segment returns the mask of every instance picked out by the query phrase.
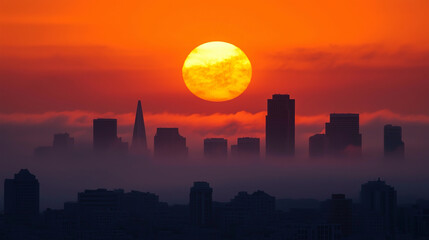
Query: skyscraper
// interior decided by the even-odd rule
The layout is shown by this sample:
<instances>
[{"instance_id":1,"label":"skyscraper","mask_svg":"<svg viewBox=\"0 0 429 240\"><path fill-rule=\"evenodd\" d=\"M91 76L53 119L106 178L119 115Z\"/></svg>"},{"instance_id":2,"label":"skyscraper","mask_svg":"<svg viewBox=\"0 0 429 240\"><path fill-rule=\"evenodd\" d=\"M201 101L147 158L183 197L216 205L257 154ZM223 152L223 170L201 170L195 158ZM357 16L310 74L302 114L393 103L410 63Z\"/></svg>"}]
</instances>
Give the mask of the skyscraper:
<instances>
[{"instance_id":1,"label":"skyscraper","mask_svg":"<svg viewBox=\"0 0 429 240\"><path fill-rule=\"evenodd\" d=\"M19 173L15 174L14 179L5 179L4 186L4 212L6 217L12 221L16 223L22 224L26 224L30 223L38 217L39 213L39 183L35 176L26 169L21 169Z\"/></svg>"},{"instance_id":2,"label":"skyscraper","mask_svg":"<svg viewBox=\"0 0 429 240\"><path fill-rule=\"evenodd\" d=\"M237 141L237 155L241 157L259 157L260 153L260 139L258 138L244 137L242 138L238 138Z\"/></svg>"},{"instance_id":3,"label":"skyscraper","mask_svg":"<svg viewBox=\"0 0 429 240\"><path fill-rule=\"evenodd\" d=\"M327 150L328 143L327 138L325 134L315 134L309 138L309 156L312 157L322 157L326 154L325 153Z\"/></svg>"},{"instance_id":4,"label":"skyscraper","mask_svg":"<svg viewBox=\"0 0 429 240\"><path fill-rule=\"evenodd\" d=\"M403 158L404 156L404 143L402 140L402 128L399 126L393 126L389 124L384 126L384 155L387 157L399 157Z\"/></svg>"},{"instance_id":5,"label":"skyscraper","mask_svg":"<svg viewBox=\"0 0 429 240\"><path fill-rule=\"evenodd\" d=\"M309 153L310 157L320 157L328 154L331 155L338 155L359 156L361 155L362 137L359 131L359 114L341 113L330 113L330 122L325 123L325 134L315 134L309 138Z\"/></svg>"},{"instance_id":6,"label":"skyscraper","mask_svg":"<svg viewBox=\"0 0 429 240\"><path fill-rule=\"evenodd\" d=\"M336 224L340 225L343 237L349 236L352 232L352 214L353 204L351 199L347 199L344 194L332 194L331 199L327 200L322 204L327 212L327 220L329 224Z\"/></svg>"},{"instance_id":7,"label":"skyscraper","mask_svg":"<svg viewBox=\"0 0 429 240\"><path fill-rule=\"evenodd\" d=\"M361 155L362 137L359 131L359 114L343 113L331 113L330 116L330 122L325 124L325 129L326 135L328 140L329 150L331 154L343 154L345 153L353 155Z\"/></svg>"},{"instance_id":8,"label":"skyscraper","mask_svg":"<svg viewBox=\"0 0 429 240\"><path fill-rule=\"evenodd\" d=\"M118 154L126 154L128 151L128 142L122 142L122 138L118 138L117 133L117 119L103 119L99 118L93 120L93 146L95 151L99 153L106 153L106 152Z\"/></svg>"},{"instance_id":9,"label":"skyscraper","mask_svg":"<svg viewBox=\"0 0 429 240\"><path fill-rule=\"evenodd\" d=\"M70 137L71 136L67 133L60 133L54 135L53 146L53 150L56 152L65 152L70 151L73 149L74 143L74 138Z\"/></svg>"},{"instance_id":10,"label":"skyscraper","mask_svg":"<svg viewBox=\"0 0 429 240\"><path fill-rule=\"evenodd\" d=\"M207 158L226 158L227 156L227 139L221 138L208 138L204 139L204 156Z\"/></svg>"},{"instance_id":11,"label":"skyscraper","mask_svg":"<svg viewBox=\"0 0 429 240\"><path fill-rule=\"evenodd\" d=\"M212 220L212 194L213 190L212 189L207 182L194 182L193 186L190 190L190 200L189 204L191 220L192 223L199 226L207 226L211 224Z\"/></svg>"},{"instance_id":12,"label":"skyscraper","mask_svg":"<svg viewBox=\"0 0 429 240\"><path fill-rule=\"evenodd\" d=\"M115 119L104 119L98 118L100 119L94 119L93 122L93 142L94 150L99 151L105 151L112 148L115 144L117 141L117 120Z\"/></svg>"},{"instance_id":13,"label":"skyscraper","mask_svg":"<svg viewBox=\"0 0 429 240\"><path fill-rule=\"evenodd\" d=\"M154 153L155 157L168 158L182 158L187 156L188 150L186 146L186 138L181 136L179 133L178 128L157 128L156 136L155 134L154 139Z\"/></svg>"},{"instance_id":14,"label":"skyscraper","mask_svg":"<svg viewBox=\"0 0 429 240\"><path fill-rule=\"evenodd\" d=\"M394 234L395 229L397 201L397 194L395 189L379 179L376 181L370 181L362 185L360 194L362 207L369 215L369 219L365 222L373 223L374 226L369 226L372 228L377 228L381 225L383 232L389 235Z\"/></svg>"},{"instance_id":15,"label":"skyscraper","mask_svg":"<svg viewBox=\"0 0 429 240\"><path fill-rule=\"evenodd\" d=\"M276 94L272 96L272 99L267 99L266 131L266 151L267 155L276 156L293 156L295 152L295 99L290 99L289 95Z\"/></svg>"},{"instance_id":16,"label":"skyscraper","mask_svg":"<svg viewBox=\"0 0 429 240\"><path fill-rule=\"evenodd\" d=\"M142 108L140 99L138 102L135 118L135 121L133 133L133 137L132 142L131 149L133 153L141 154L147 152L147 145L145 127Z\"/></svg>"}]
</instances>

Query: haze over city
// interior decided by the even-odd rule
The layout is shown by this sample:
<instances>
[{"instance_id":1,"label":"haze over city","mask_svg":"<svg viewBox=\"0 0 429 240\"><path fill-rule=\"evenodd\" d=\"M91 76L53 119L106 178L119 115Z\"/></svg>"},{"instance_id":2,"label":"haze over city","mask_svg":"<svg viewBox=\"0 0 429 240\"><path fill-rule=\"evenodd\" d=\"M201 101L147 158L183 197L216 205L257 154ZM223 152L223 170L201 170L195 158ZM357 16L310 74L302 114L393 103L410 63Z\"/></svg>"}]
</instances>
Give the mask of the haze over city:
<instances>
[{"instance_id":1,"label":"haze over city","mask_svg":"<svg viewBox=\"0 0 429 240\"><path fill-rule=\"evenodd\" d=\"M214 2L194 1L84 1L21 0L0 2L0 176L4 184L0 184L0 239L165 239L374 239L428 239L429 220L429 154L428 150L429 138L429 23L426 18L429 3L425 1L296 2L290 1L247 2L218 0Z\"/></svg>"}]
</instances>

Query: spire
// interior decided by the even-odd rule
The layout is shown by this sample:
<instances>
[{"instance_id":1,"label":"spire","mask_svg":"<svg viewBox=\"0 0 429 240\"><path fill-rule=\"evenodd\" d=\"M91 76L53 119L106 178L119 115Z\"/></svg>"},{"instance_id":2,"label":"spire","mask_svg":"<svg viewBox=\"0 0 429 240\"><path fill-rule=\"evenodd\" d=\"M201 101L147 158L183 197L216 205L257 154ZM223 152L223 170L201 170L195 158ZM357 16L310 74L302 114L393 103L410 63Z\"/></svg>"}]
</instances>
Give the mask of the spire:
<instances>
[{"instance_id":1,"label":"spire","mask_svg":"<svg viewBox=\"0 0 429 240\"><path fill-rule=\"evenodd\" d=\"M142 109L141 102L139 99L136 112L134 128L133 132L133 136L131 149L134 153L138 153L141 154L146 152L147 150L147 146L145 128Z\"/></svg>"}]
</instances>

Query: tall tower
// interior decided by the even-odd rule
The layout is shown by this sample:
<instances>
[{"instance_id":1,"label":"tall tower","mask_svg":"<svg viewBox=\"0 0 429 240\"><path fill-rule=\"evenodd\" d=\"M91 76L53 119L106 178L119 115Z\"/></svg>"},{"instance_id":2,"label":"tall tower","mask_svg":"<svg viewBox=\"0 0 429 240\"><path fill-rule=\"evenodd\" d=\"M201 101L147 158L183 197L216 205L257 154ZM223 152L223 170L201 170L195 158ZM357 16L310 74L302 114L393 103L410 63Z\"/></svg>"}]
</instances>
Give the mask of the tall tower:
<instances>
[{"instance_id":1,"label":"tall tower","mask_svg":"<svg viewBox=\"0 0 429 240\"><path fill-rule=\"evenodd\" d=\"M6 217L14 222L21 224L27 224L32 222L38 217L39 213L39 183L35 176L26 169L21 169L19 173L15 174L14 179L5 179L4 186L4 212Z\"/></svg>"},{"instance_id":2,"label":"tall tower","mask_svg":"<svg viewBox=\"0 0 429 240\"><path fill-rule=\"evenodd\" d=\"M142 109L141 102L139 99L138 103L135 118L135 122L134 126L132 143L131 148L132 152L140 154L145 153L147 150L147 145L145 128Z\"/></svg>"},{"instance_id":3,"label":"tall tower","mask_svg":"<svg viewBox=\"0 0 429 240\"><path fill-rule=\"evenodd\" d=\"M101 152L106 151L114 147L114 146L117 141L117 120L115 119L103 119L99 118L93 120L93 146L95 151Z\"/></svg>"},{"instance_id":4,"label":"tall tower","mask_svg":"<svg viewBox=\"0 0 429 240\"><path fill-rule=\"evenodd\" d=\"M402 128L399 126L393 126L389 124L384 126L384 155L387 157L398 157L403 158L404 156L404 143L402 140Z\"/></svg>"},{"instance_id":5,"label":"tall tower","mask_svg":"<svg viewBox=\"0 0 429 240\"><path fill-rule=\"evenodd\" d=\"M369 219L365 220L369 224L370 229L378 229L382 227L385 234L392 235L395 233L396 220L397 198L397 193L394 187L387 185L384 180L382 182L380 178L376 181L370 181L366 183L361 185L361 190L360 194L361 202L363 208L368 214ZM385 238L388 239L393 239L391 238Z\"/></svg>"},{"instance_id":6,"label":"tall tower","mask_svg":"<svg viewBox=\"0 0 429 240\"><path fill-rule=\"evenodd\" d=\"M190 201L189 205L191 218L191 222L196 225L201 226L206 226L210 225L212 218L212 194L213 190L212 189L207 182L194 182L194 184L190 191Z\"/></svg>"},{"instance_id":7,"label":"tall tower","mask_svg":"<svg viewBox=\"0 0 429 240\"><path fill-rule=\"evenodd\" d=\"M295 99L290 99L290 95L276 94L272 96L272 99L267 99L266 131L266 154L273 156L293 156L295 153Z\"/></svg>"},{"instance_id":8,"label":"tall tower","mask_svg":"<svg viewBox=\"0 0 429 240\"><path fill-rule=\"evenodd\" d=\"M325 130L326 134L329 144L329 149L331 154L341 154L354 155L359 156L361 153L362 141L362 137L359 131L359 114L345 113L330 113L330 122L325 124Z\"/></svg>"}]
</instances>

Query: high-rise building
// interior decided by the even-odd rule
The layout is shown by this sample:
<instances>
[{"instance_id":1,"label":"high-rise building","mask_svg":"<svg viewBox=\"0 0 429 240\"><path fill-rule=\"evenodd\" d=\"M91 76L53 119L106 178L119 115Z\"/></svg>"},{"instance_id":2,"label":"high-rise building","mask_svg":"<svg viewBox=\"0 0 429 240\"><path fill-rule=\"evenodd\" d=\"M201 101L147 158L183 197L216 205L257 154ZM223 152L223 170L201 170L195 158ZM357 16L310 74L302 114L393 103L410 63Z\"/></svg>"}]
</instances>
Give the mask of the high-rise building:
<instances>
[{"instance_id":1,"label":"high-rise building","mask_svg":"<svg viewBox=\"0 0 429 240\"><path fill-rule=\"evenodd\" d=\"M331 113L330 116L330 122L325 124L325 130L328 141L329 149L330 153L335 154L341 154L345 153L353 155L361 155L362 137L359 131L359 114L343 113Z\"/></svg>"},{"instance_id":2,"label":"high-rise building","mask_svg":"<svg viewBox=\"0 0 429 240\"><path fill-rule=\"evenodd\" d=\"M404 143L402 140L402 128L399 126L393 126L389 124L384 126L384 155L387 157L404 157Z\"/></svg>"},{"instance_id":3,"label":"high-rise building","mask_svg":"<svg viewBox=\"0 0 429 240\"><path fill-rule=\"evenodd\" d=\"M101 153L106 152L113 153L126 154L128 151L128 142L122 142L122 139L117 137L117 119L103 119L99 118L93 120L93 146L95 151Z\"/></svg>"},{"instance_id":4,"label":"high-rise building","mask_svg":"<svg viewBox=\"0 0 429 240\"><path fill-rule=\"evenodd\" d=\"M147 147L146 134L144 121L142 108L140 99L138 102L135 118L135 121L132 141L131 150L133 153L142 154L147 152Z\"/></svg>"},{"instance_id":5,"label":"high-rise building","mask_svg":"<svg viewBox=\"0 0 429 240\"><path fill-rule=\"evenodd\" d=\"M117 119L104 119L98 118L100 119L94 119L93 122L93 142L94 150L99 151L105 151L109 149L114 148L113 147L117 141Z\"/></svg>"},{"instance_id":6,"label":"high-rise building","mask_svg":"<svg viewBox=\"0 0 429 240\"><path fill-rule=\"evenodd\" d=\"M231 145L231 150L230 152L232 157L237 157L239 156L238 151L238 147L236 143L235 145Z\"/></svg>"},{"instance_id":7,"label":"high-rise building","mask_svg":"<svg viewBox=\"0 0 429 240\"><path fill-rule=\"evenodd\" d=\"M309 156L312 157L322 157L325 155L325 151L327 151L328 142L325 134L315 134L309 138Z\"/></svg>"},{"instance_id":8,"label":"high-rise building","mask_svg":"<svg viewBox=\"0 0 429 240\"><path fill-rule=\"evenodd\" d=\"M341 113L332 113L330 116L330 122L325 124L325 134L318 134L314 135L309 138L309 153L310 157L320 157L328 154L331 155L337 155L360 156L362 151L362 137L359 131L359 114Z\"/></svg>"},{"instance_id":9,"label":"high-rise building","mask_svg":"<svg viewBox=\"0 0 429 240\"><path fill-rule=\"evenodd\" d=\"M343 237L347 237L347 236L351 235L352 231L353 216L352 212L353 208L353 203L351 199L347 199L344 194L332 194L332 198L326 201L322 204L327 215L327 220L329 224L336 224L340 225Z\"/></svg>"},{"instance_id":10,"label":"high-rise building","mask_svg":"<svg viewBox=\"0 0 429 240\"><path fill-rule=\"evenodd\" d=\"M67 133L60 133L54 135L53 146L53 150L56 152L65 152L70 151L73 149L74 143L74 138L70 137L71 136Z\"/></svg>"},{"instance_id":11,"label":"high-rise building","mask_svg":"<svg viewBox=\"0 0 429 240\"><path fill-rule=\"evenodd\" d=\"M212 189L207 182L194 182L193 186L190 190L190 200L189 204L191 220L192 223L199 226L209 226L212 222L212 194L213 190Z\"/></svg>"},{"instance_id":12,"label":"high-rise building","mask_svg":"<svg viewBox=\"0 0 429 240\"><path fill-rule=\"evenodd\" d=\"M157 128L156 136L155 134L154 139L154 153L155 157L168 158L181 158L186 157L188 153L188 149L186 146L186 138L180 135L178 128Z\"/></svg>"},{"instance_id":13,"label":"high-rise building","mask_svg":"<svg viewBox=\"0 0 429 240\"><path fill-rule=\"evenodd\" d=\"M26 169L21 169L19 173L15 174L14 179L5 179L4 186L4 212L6 217L12 221L16 223L23 224L27 224L32 222L38 217L39 213L39 183L35 176Z\"/></svg>"},{"instance_id":14,"label":"high-rise building","mask_svg":"<svg viewBox=\"0 0 429 240\"><path fill-rule=\"evenodd\" d=\"M367 223L371 223L372 226L368 226L372 229L379 229L381 225L381 229L387 235L393 235L395 231L396 218L397 198L397 192L393 187L388 185L383 181L382 182L380 178L376 181L370 181L362 185L360 194L361 202L363 209L368 213L366 221Z\"/></svg>"},{"instance_id":15,"label":"high-rise building","mask_svg":"<svg viewBox=\"0 0 429 240\"><path fill-rule=\"evenodd\" d=\"M248 192L240 192L227 204L224 215L223 225L230 226L243 225L251 228L261 226L265 226L271 224L275 214L276 198L262 191L259 190L251 194L246 193Z\"/></svg>"},{"instance_id":16,"label":"high-rise building","mask_svg":"<svg viewBox=\"0 0 429 240\"><path fill-rule=\"evenodd\" d=\"M208 138L204 139L204 156L207 158L226 158L227 156L227 139L221 138Z\"/></svg>"},{"instance_id":17,"label":"high-rise building","mask_svg":"<svg viewBox=\"0 0 429 240\"><path fill-rule=\"evenodd\" d=\"M237 141L237 155L241 157L259 157L260 153L260 139L258 138L244 137L242 138L238 138Z\"/></svg>"},{"instance_id":18,"label":"high-rise building","mask_svg":"<svg viewBox=\"0 0 429 240\"><path fill-rule=\"evenodd\" d=\"M266 154L272 156L293 156L295 152L295 99L290 99L289 95L276 94L272 96L272 99L267 99L266 131Z\"/></svg>"},{"instance_id":19,"label":"high-rise building","mask_svg":"<svg viewBox=\"0 0 429 240\"><path fill-rule=\"evenodd\" d=\"M54 134L53 145L51 146L40 146L34 149L34 156L37 157L50 157L54 155L61 155L65 154L70 153L73 151L74 143L74 138L70 137L71 136L67 133L57 133L59 134Z\"/></svg>"},{"instance_id":20,"label":"high-rise building","mask_svg":"<svg viewBox=\"0 0 429 240\"><path fill-rule=\"evenodd\" d=\"M124 215L120 207L121 199L124 193L123 190L119 190L109 191L105 189L99 189L95 190L86 190L83 192L78 193L78 208L80 217L79 220L79 228L82 239L92 239L95 232L97 234L97 238L104 239L112 238L112 237L121 232L125 224Z\"/></svg>"}]
</instances>

